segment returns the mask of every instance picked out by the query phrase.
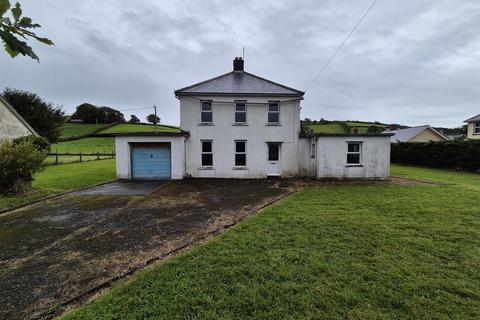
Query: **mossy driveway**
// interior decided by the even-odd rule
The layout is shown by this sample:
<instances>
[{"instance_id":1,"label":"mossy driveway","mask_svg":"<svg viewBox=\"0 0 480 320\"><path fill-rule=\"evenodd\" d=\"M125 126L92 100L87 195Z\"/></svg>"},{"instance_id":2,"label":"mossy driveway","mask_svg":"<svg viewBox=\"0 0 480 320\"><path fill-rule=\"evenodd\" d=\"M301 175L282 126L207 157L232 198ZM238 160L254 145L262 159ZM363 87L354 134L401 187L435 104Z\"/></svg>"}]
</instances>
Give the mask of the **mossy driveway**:
<instances>
[{"instance_id":1,"label":"mossy driveway","mask_svg":"<svg viewBox=\"0 0 480 320\"><path fill-rule=\"evenodd\" d=\"M161 187L147 196L72 195L52 200L9 214L0 216L0 319L18 319L29 318L44 314L49 309L48 317L57 313L64 307L82 301L98 289L149 263L215 234L265 205L291 192L292 188L279 181L251 180L199 180L172 182Z\"/></svg>"}]
</instances>

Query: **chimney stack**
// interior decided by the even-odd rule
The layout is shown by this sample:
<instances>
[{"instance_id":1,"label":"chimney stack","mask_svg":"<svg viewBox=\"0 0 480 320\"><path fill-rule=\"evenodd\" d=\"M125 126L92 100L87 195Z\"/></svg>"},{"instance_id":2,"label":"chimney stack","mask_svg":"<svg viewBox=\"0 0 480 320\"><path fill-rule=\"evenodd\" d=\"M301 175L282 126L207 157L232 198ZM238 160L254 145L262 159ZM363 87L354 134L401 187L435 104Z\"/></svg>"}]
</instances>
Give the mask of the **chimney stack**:
<instances>
[{"instance_id":1,"label":"chimney stack","mask_svg":"<svg viewBox=\"0 0 480 320\"><path fill-rule=\"evenodd\" d=\"M244 61L242 57L235 57L235 59L233 61L233 71L242 72L244 71Z\"/></svg>"}]
</instances>

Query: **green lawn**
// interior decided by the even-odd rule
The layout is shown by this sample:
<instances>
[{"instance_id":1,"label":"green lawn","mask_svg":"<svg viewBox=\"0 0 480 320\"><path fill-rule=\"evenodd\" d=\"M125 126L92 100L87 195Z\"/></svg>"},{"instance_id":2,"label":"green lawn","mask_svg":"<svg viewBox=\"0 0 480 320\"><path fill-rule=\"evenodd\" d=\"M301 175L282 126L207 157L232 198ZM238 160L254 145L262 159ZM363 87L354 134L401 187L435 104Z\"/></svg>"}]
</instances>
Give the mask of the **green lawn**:
<instances>
[{"instance_id":1,"label":"green lawn","mask_svg":"<svg viewBox=\"0 0 480 320\"><path fill-rule=\"evenodd\" d=\"M93 124L71 123L64 123L61 129L61 138L66 138L76 136L80 136L84 135L89 134L107 125L108 124Z\"/></svg>"},{"instance_id":2,"label":"green lawn","mask_svg":"<svg viewBox=\"0 0 480 320\"><path fill-rule=\"evenodd\" d=\"M66 319L453 319L477 319L480 312L480 176L450 171L392 166L393 175L443 182L438 186L354 187L308 187L248 218L227 232L208 242L152 268L140 272L125 283L115 287L90 304L68 315Z\"/></svg>"},{"instance_id":3,"label":"green lawn","mask_svg":"<svg viewBox=\"0 0 480 320\"><path fill-rule=\"evenodd\" d=\"M147 132L155 132L155 126L148 124L128 124L118 124L114 126L100 131L98 134L104 134L127 133L131 133L138 132L142 133ZM158 125L157 128L158 132L181 132L180 128L172 126L166 125Z\"/></svg>"},{"instance_id":4,"label":"green lawn","mask_svg":"<svg viewBox=\"0 0 480 320\"><path fill-rule=\"evenodd\" d=\"M338 123L329 123L327 124L311 124L305 125L307 128L312 129L314 133L336 133L341 134L346 132L343 126Z\"/></svg>"},{"instance_id":5,"label":"green lawn","mask_svg":"<svg viewBox=\"0 0 480 320\"><path fill-rule=\"evenodd\" d=\"M51 148L51 152L54 153L58 151L58 153L98 153L110 153L115 150L115 144L114 137L89 137L77 140L67 141L52 144Z\"/></svg>"},{"instance_id":6,"label":"green lawn","mask_svg":"<svg viewBox=\"0 0 480 320\"><path fill-rule=\"evenodd\" d=\"M45 196L72 190L100 183L106 181L115 179L115 159L109 159L107 160L102 160L52 166L47 166L44 171L37 174L32 184L33 190L25 194L16 196L6 196L0 195L0 209L29 203Z\"/></svg>"}]
</instances>

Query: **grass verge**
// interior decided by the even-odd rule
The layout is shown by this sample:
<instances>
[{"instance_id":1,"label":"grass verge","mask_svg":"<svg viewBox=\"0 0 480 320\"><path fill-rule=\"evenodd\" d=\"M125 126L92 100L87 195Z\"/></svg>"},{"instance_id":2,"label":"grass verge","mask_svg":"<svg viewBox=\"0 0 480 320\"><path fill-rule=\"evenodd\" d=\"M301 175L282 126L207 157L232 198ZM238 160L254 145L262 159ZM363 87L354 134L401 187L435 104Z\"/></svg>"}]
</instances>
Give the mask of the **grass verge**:
<instances>
[{"instance_id":1,"label":"grass verge","mask_svg":"<svg viewBox=\"0 0 480 320\"><path fill-rule=\"evenodd\" d=\"M115 159L109 159L107 160L101 160L52 166L47 166L44 171L37 174L32 184L33 189L25 194L13 196L6 196L0 195L0 209L4 209L20 205L24 205L30 203L47 196L81 188L107 181L115 179Z\"/></svg>"},{"instance_id":2,"label":"grass verge","mask_svg":"<svg viewBox=\"0 0 480 320\"><path fill-rule=\"evenodd\" d=\"M480 309L480 212L478 208L480 182L473 175L451 171L392 166L393 175L448 183L440 186L356 187L309 187L265 209L261 213L245 220L229 231L206 244L178 256L154 268L142 271L125 283L114 288L90 304L64 317L68 319L328 319L475 319Z\"/></svg>"}]
</instances>

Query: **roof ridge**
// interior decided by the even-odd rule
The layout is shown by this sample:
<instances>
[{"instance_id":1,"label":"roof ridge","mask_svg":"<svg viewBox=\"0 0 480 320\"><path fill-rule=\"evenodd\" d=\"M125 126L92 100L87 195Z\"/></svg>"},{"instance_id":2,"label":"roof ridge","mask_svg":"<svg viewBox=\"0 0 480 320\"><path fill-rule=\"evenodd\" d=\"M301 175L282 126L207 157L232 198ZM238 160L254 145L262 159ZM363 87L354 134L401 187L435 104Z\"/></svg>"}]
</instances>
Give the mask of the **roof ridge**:
<instances>
[{"instance_id":1,"label":"roof ridge","mask_svg":"<svg viewBox=\"0 0 480 320\"><path fill-rule=\"evenodd\" d=\"M299 90L295 89L291 87L281 84L265 78L259 76L251 73L249 72L244 71L244 73L270 83L277 85L286 89L291 90L303 95L306 92Z\"/></svg>"},{"instance_id":2,"label":"roof ridge","mask_svg":"<svg viewBox=\"0 0 480 320\"><path fill-rule=\"evenodd\" d=\"M186 90L199 85L215 80L225 76L234 72L235 71L232 71L225 73L215 77L202 81L198 82L188 86L175 90L174 93L177 94L178 92Z\"/></svg>"}]
</instances>

